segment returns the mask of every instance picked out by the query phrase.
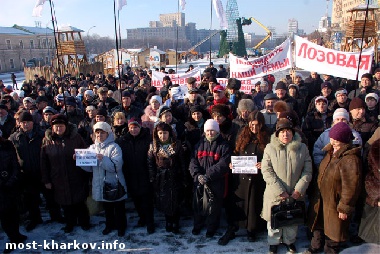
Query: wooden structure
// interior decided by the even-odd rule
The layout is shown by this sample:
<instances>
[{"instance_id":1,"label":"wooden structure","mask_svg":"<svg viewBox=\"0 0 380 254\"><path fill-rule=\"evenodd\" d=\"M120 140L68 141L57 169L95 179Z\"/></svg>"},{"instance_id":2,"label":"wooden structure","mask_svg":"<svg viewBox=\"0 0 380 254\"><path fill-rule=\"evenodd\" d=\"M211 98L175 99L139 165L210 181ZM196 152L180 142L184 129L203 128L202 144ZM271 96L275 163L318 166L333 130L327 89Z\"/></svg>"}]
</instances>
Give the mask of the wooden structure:
<instances>
[{"instance_id":1,"label":"wooden structure","mask_svg":"<svg viewBox=\"0 0 380 254\"><path fill-rule=\"evenodd\" d=\"M361 43L363 43L363 48L368 48L373 46L375 50L375 59L377 59L378 36L377 32L378 26L375 15L375 11L379 8L377 6L371 5L368 6L368 13L367 20L365 20L367 5L360 5L348 11L351 13L350 20L346 24L344 28L345 37L343 38L341 48L342 51L351 52L355 52L360 51L360 47ZM363 33L364 28L364 33L363 42L361 40ZM365 22L365 28L363 27Z\"/></svg>"}]
</instances>

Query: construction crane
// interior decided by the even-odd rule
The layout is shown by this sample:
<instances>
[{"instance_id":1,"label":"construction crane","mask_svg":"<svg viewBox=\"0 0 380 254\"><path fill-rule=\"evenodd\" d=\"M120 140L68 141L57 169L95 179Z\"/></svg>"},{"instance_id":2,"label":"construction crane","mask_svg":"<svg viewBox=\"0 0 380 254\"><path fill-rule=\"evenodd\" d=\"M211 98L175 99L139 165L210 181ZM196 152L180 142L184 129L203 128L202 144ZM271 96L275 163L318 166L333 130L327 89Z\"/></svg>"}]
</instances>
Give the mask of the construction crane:
<instances>
[{"instance_id":1,"label":"construction crane","mask_svg":"<svg viewBox=\"0 0 380 254\"><path fill-rule=\"evenodd\" d=\"M193 46L185 52L182 53L182 55L192 54L195 55L198 53L194 50L198 47L205 42L210 39L217 34L221 32L219 30L214 32L213 33L202 40Z\"/></svg>"},{"instance_id":2,"label":"construction crane","mask_svg":"<svg viewBox=\"0 0 380 254\"><path fill-rule=\"evenodd\" d=\"M269 29L257 20L256 19L252 17L248 18L242 17L242 25L251 25L253 20L255 22L267 32L267 34L258 44L253 47L253 49L257 50L261 45L271 37L272 33Z\"/></svg>"}]
</instances>

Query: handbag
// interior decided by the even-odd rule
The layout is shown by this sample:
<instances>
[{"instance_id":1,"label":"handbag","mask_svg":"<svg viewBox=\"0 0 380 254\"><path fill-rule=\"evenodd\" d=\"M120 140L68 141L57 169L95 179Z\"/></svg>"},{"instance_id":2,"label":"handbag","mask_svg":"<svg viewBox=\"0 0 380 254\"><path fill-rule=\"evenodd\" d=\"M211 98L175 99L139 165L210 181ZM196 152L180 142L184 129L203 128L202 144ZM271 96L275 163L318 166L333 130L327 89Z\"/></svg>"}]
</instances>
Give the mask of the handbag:
<instances>
[{"instance_id":1,"label":"handbag","mask_svg":"<svg viewBox=\"0 0 380 254\"><path fill-rule=\"evenodd\" d=\"M109 201L114 201L119 199L123 197L126 193L126 192L123 185L120 182L117 173L116 169L116 165L112 162L114 164L116 181L117 181L117 184L113 183L106 182L106 172L108 171L105 171L105 175L103 179L103 199Z\"/></svg>"},{"instance_id":2,"label":"handbag","mask_svg":"<svg viewBox=\"0 0 380 254\"><path fill-rule=\"evenodd\" d=\"M208 184L201 185L203 184L198 184L195 191L193 207L195 212L200 215L205 216L206 216L210 215L213 209L214 201L214 195L211 190L207 185Z\"/></svg>"},{"instance_id":3,"label":"handbag","mask_svg":"<svg viewBox=\"0 0 380 254\"><path fill-rule=\"evenodd\" d=\"M278 205L271 206L271 229L278 229L286 227L291 226L301 225L305 223L305 204L303 201L299 201L287 199L283 201Z\"/></svg>"}]
</instances>

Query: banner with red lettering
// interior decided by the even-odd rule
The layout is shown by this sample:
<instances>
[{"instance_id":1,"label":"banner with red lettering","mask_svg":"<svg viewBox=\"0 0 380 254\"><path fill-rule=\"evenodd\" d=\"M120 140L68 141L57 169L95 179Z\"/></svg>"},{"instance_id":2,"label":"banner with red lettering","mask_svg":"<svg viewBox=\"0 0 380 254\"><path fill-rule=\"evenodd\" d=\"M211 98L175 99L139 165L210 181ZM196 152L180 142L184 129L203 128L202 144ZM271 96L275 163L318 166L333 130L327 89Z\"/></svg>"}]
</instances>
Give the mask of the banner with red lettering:
<instances>
[{"instance_id":1,"label":"banner with red lettering","mask_svg":"<svg viewBox=\"0 0 380 254\"><path fill-rule=\"evenodd\" d=\"M240 91L245 93L246 94L251 94L252 89L256 88L255 87L255 83L256 83L261 80L260 76L259 78L249 79L242 79L241 82L241 86ZM226 87L228 82L228 79L226 78L217 78L218 83L224 87Z\"/></svg>"},{"instance_id":2,"label":"banner with red lettering","mask_svg":"<svg viewBox=\"0 0 380 254\"><path fill-rule=\"evenodd\" d=\"M326 48L318 45L298 36L295 36L295 60L296 66L305 70L318 72L319 73L332 75L336 77L340 77L355 80L359 62L359 52L345 52ZM362 74L371 72L372 59L374 52L374 48L373 47L362 52L359 70L359 78Z\"/></svg>"},{"instance_id":3,"label":"banner with red lettering","mask_svg":"<svg viewBox=\"0 0 380 254\"><path fill-rule=\"evenodd\" d=\"M192 70L186 73L168 74L156 71L152 71L152 76L151 85L157 87L158 91L162 88L163 84L163 79L165 76L169 76L171 80L172 84L186 85L186 79L190 77L193 77L197 79L198 84L201 80L201 76L200 69L201 68L197 67Z\"/></svg>"},{"instance_id":4,"label":"banner with red lettering","mask_svg":"<svg viewBox=\"0 0 380 254\"><path fill-rule=\"evenodd\" d=\"M262 77L265 75L276 73L276 72L292 68L293 61L292 60L292 55L290 39L289 38L282 43L282 44L278 46L269 53L263 56L250 61L240 57L238 57L230 53L229 55L230 63L230 78L236 78L240 80L257 78Z\"/></svg>"}]
</instances>

